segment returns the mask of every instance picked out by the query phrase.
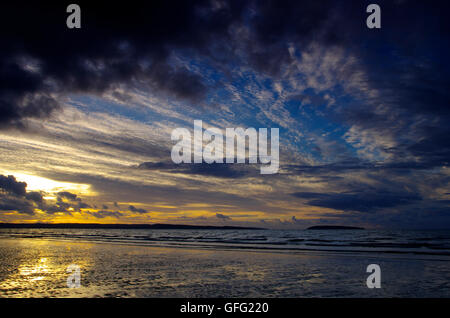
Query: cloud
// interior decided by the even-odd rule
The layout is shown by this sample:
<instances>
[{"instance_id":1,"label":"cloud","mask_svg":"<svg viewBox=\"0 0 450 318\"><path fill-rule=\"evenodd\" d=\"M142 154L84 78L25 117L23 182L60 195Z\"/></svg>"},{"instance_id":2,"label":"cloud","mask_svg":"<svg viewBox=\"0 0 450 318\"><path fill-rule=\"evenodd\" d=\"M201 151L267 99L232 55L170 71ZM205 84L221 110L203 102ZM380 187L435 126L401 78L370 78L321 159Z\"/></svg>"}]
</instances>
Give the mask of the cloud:
<instances>
[{"instance_id":1,"label":"cloud","mask_svg":"<svg viewBox=\"0 0 450 318\"><path fill-rule=\"evenodd\" d=\"M0 124L1 128L22 127L49 118L36 135L9 129L1 132L2 167L7 171L34 170L54 179L89 184L100 194L95 203L105 211L100 202L135 202L135 206L170 205L177 208L160 208L164 213L200 202L207 204L210 211L222 211L228 215L234 211L259 211L267 220L281 218L288 227L304 221L299 215L338 219L387 225L392 224L440 224L428 218L427 214L447 225L450 148L449 65L447 3L431 6L419 1L381 1L383 26L380 31L365 28L365 4L346 1L206 1L172 2L123 8L119 5L82 4L82 30L67 30L61 15L65 5L42 7L34 3L24 8L13 3L4 5L5 18L0 23L6 44L0 54ZM234 126L280 127L282 166L279 174L264 178L250 165L193 164L175 165L170 162L170 129L181 126L189 127L199 115L210 125L221 128ZM26 186L5 176L2 181L0 201L4 210L31 214L38 207L49 214L86 209L90 206L73 193L59 194L55 202L43 199L44 192L26 192ZM208 109L191 108L193 104L210 105ZM341 212L324 212L324 208ZM54 112L63 106L64 112ZM26 158L34 158L31 165Z\"/></svg>"},{"instance_id":2,"label":"cloud","mask_svg":"<svg viewBox=\"0 0 450 318\"><path fill-rule=\"evenodd\" d=\"M232 165L228 164L213 163L209 164L205 163L197 164L190 164L186 163L178 164L162 162L146 162L139 164L138 168L141 169L161 171L179 174L188 174L206 176L221 178L242 178L254 175L255 174L251 167L247 165L237 164Z\"/></svg>"},{"instance_id":3,"label":"cloud","mask_svg":"<svg viewBox=\"0 0 450 318\"><path fill-rule=\"evenodd\" d=\"M358 149L358 155L373 159L386 158L393 161L419 162L430 167L446 165L450 157L446 124L450 118L448 86L449 82L441 69L446 67L445 57L449 51L448 45L440 46L434 57L421 49L409 50L420 40L424 47L436 48L432 34L443 35L437 25L448 26L447 17L438 13L446 11L411 0L408 5L384 1L380 4L389 15L383 16L383 22L390 25L390 32L372 32L361 26L365 3L356 5L347 1L304 2L286 1L231 2L199 1L187 4L182 1L126 7L115 5L83 4L83 28L79 30L58 29L60 7L44 6L42 11L30 5L25 9L10 3L3 9L9 13L2 22L3 30L23 30L7 37L9 44L1 54L0 72L5 83L0 91L0 121L3 127L26 125L26 118L46 118L60 105L58 96L73 93L127 95L127 88L136 88L154 92L165 92L170 97L185 99L197 104L207 96L213 80L205 75L204 70L185 63L178 63L178 53L190 55L187 60L206 58L218 69L227 69L229 63L252 66L258 71L274 74L270 79L285 79L281 71L285 66L288 79L306 77L305 86L294 87L290 100L298 98L315 106L327 103L325 97L335 100L344 96L348 101L344 107L328 110L328 116L350 127L345 137L347 143ZM398 22L398 17L413 16L424 28L414 26L416 33L407 38L403 36L406 24ZM339 144L322 142L319 148L322 156L331 157L345 148ZM199 168L198 174L206 174L211 170L220 175L220 169ZM34 12L47 12L44 21ZM374 50L381 44L387 51ZM147 19L135 19L145 12ZM127 147L130 143L123 142L121 147ZM229 171L223 171L222 176L229 175ZM295 74L295 65L300 67ZM431 19L437 23L427 23ZM285 124L288 118L282 117Z\"/></svg>"},{"instance_id":4,"label":"cloud","mask_svg":"<svg viewBox=\"0 0 450 318\"><path fill-rule=\"evenodd\" d=\"M39 204L42 204L43 202L43 196L41 192L31 191L29 192L27 192L25 196L26 198L27 199L35 202Z\"/></svg>"},{"instance_id":5,"label":"cloud","mask_svg":"<svg viewBox=\"0 0 450 318\"><path fill-rule=\"evenodd\" d=\"M132 205L131 204L128 208L129 211L137 213L142 214L148 213L148 211L144 209L140 208L137 208Z\"/></svg>"},{"instance_id":6,"label":"cloud","mask_svg":"<svg viewBox=\"0 0 450 318\"><path fill-rule=\"evenodd\" d=\"M82 4L83 28L75 30L66 29L64 16L61 20L61 13L65 12L64 4L53 6L46 4L31 4L25 8L13 3L4 6L5 16L0 25L4 32L4 40L8 42L0 54L0 75L4 84L0 90L0 123L2 127L25 127L29 118L46 118L60 107L59 100L62 94L84 92L82 93L102 94L123 85L142 86L155 92L166 92L172 97L185 99L193 103L200 102L206 93L207 89L200 76L181 65L176 65L170 58L173 49L190 49L207 54L212 41L217 42L226 38L229 25L239 17L242 5L232 3L218 8L212 2L200 0L191 2L179 1L142 3L138 6L124 6L120 4L86 3Z\"/></svg>"},{"instance_id":7,"label":"cloud","mask_svg":"<svg viewBox=\"0 0 450 318\"><path fill-rule=\"evenodd\" d=\"M123 214L117 211L105 211L101 210L101 211L94 212L90 211L87 211L85 212L97 218L101 218L110 217L119 218L123 216Z\"/></svg>"},{"instance_id":8,"label":"cloud","mask_svg":"<svg viewBox=\"0 0 450 318\"><path fill-rule=\"evenodd\" d=\"M57 196L55 201L49 200L45 200L42 196L46 193L42 191L26 191L27 184L16 180L15 176L10 175L8 176L0 175L0 203L0 211L16 211L22 214L34 215L36 208L48 214L62 213L71 214L71 209L74 211L80 211L91 207L75 194L65 191L59 192L55 195Z\"/></svg>"},{"instance_id":9,"label":"cloud","mask_svg":"<svg viewBox=\"0 0 450 318\"><path fill-rule=\"evenodd\" d=\"M361 191L363 192L343 193L325 193L303 192L298 192L291 194L296 197L307 200L308 205L334 209L334 210L366 212L373 212L385 208L392 208L397 206L410 204L422 200L420 195L412 193L395 193L384 191L375 191L369 192Z\"/></svg>"},{"instance_id":10,"label":"cloud","mask_svg":"<svg viewBox=\"0 0 450 318\"><path fill-rule=\"evenodd\" d=\"M430 168L447 166L450 161L449 123L450 81L446 75L450 70L446 58L450 53L450 47L447 43L443 46L437 45L436 38L448 38L448 34L443 31L450 23L441 12L449 9L449 5L428 6L418 1L398 2L382 1L378 4L383 8L383 24L390 26L375 32L362 26L366 3L357 4L347 1L328 1L317 3L309 2L299 5L297 1L260 1L255 7L255 14L252 20L252 30L257 38L255 49L262 57L261 67L273 60L283 80L281 69L294 78L298 92L290 95L290 100L302 100L302 109L321 109L322 116L349 128L343 137L346 147L335 147L324 159L348 154L349 145L355 149L358 157L371 161L378 161ZM333 107L327 102L340 100L340 104ZM420 22L413 26L405 16ZM289 48L284 50L273 49L280 47ZM305 112L301 116L310 114Z\"/></svg>"},{"instance_id":11,"label":"cloud","mask_svg":"<svg viewBox=\"0 0 450 318\"><path fill-rule=\"evenodd\" d=\"M11 175L8 176L0 175L0 187L4 192L12 194L18 196L24 196L26 193L26 189L27 185L25 182L21 182L17 181L15 177Z\"/></svg>"},{"instance_id":12,"label":"cloud","mask_svg":"<svg viewBox=\"0 0 450 318\"><path fill-rule=\"evenodd\" d=\"M61 200L65 198L71 201L77 201L81 200L76 196L78 195L65 191L61 192L58 192L57 195L58 199Z\"/></svg>"},{"instance_id":13,"label":"cloud","mask_svg":"<svg viewBox=\"0 0 450 318\"><path fill-rule=\"evenodd\" d=\"M64 211L68 212L68 210L71 206L75 211L79 211L82 209L90 208L90 205L84 202L82 202L82 199L77 196L77 195L70 192L64 191L57 193L57 200L56 204L58 208L62 209Z\"/></svg>"},{"instance_id":14,"label":"cloud","mask_svg":"<svg viewBox=\"0 0 450 318\"><path fill-rule=\"evenodd\" d=\"M223 214L217 213L216 212L216 217L219 219L226 221L231 220L231 217L228 216Z\"/></svg>"},{"instance_id":15,"label":"cloud","mask_svg":"<svg viewBox=\"0 0 450 318\"><path fill-rule=\"evenodd\" d=\"M34 213L35 206L32 201L28 200L22 197L3 195L5 194L0 194L0 211L16 211L20 213L31 215L35 214Z\"/></svg>"},{"instance_id":16,"label":"cloud","mask_svg":"<svg viewBox=\"0 0 450 318\"><path fill-rule=\"evenodd\" d=\"M16 180L15 176L11 175L5 176L0 174L0 211L16 211L24 214L33 215L36 208L42 205L43 198L41 193L37 192L27 192L26 190L27 184Z\"/></svg>"}]
</instances>

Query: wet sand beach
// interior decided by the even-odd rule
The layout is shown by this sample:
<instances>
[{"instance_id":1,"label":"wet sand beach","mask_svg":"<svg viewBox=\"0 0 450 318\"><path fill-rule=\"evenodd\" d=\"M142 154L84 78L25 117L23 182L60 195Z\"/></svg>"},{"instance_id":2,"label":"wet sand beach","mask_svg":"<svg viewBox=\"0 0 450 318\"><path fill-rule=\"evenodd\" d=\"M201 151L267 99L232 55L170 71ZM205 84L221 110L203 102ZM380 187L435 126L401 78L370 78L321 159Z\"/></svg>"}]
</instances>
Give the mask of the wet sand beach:
<instances>
[{"instance_id":1,"label":"wet sand beach","mask_svg":"<svg viewBox=\"0 0 450 318\"><path fill-rule=\"evenodd\" d=\"M450 297L450 263L444 260L423 258L419 256L346 254L331 253L235 250L141 246L130 244L120 244L58 241L35 238L0 239L0 297L193 297ZM369 289L366 285L366 266L372 263L380 264L382 271L382 289ZM67 279L70 274L65 271L70 264L79 265L81 273L80 288L68 288Z\"/></svg>"}]
</instances>

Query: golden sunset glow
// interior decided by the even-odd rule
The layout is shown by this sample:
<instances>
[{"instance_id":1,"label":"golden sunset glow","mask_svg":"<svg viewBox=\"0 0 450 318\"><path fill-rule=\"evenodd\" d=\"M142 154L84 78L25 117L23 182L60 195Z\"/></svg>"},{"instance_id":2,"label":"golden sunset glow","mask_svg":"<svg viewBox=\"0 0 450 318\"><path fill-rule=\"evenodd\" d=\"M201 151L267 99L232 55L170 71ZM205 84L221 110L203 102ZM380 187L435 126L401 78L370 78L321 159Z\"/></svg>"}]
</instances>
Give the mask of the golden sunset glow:
<instances>
[{"instance_id":1,"label":"golden sunset glow","mask_svg":"<svg viewBox=\"0 0 450 318\"><path fill-rule=\"evenodd\" d=\"M27 183L27 190L34 191L43 191L50 194L59 192L64 191L70 191L82 195L91 195L95 194L90 190L90 185L86 184L81 184L66 182L57 181L35 175L20 172L10 171L0 171L1 174L6 175L14 175L18 181L25 182ZM55 198L50 195L46 198Z\"/></svg>"}]
</instances>

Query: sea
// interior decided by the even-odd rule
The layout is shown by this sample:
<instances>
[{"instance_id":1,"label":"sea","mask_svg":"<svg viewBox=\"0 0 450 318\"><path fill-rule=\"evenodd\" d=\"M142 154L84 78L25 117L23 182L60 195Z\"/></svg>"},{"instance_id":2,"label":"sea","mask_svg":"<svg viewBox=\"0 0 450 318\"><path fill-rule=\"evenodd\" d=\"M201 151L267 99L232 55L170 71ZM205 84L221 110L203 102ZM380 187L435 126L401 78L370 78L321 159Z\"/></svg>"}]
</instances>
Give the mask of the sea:
<instances>
[{"instance_id":1,"label":"sea","mask_svg":"<svg viewBox=\"0 0 450 318\"><path fill-rule=\"evenodd\" d=\"M165 247L189 247L207 249L247 249L262 250L331 252L352 253L401 254L439 256L445 258L450 255L450 231L442 230L438 231L434 230L239 230L198 230L182 229L178 230L146 229L0 229L0 238L29 238L53 240L142 245Z\"/></svg>"}]
</instances>

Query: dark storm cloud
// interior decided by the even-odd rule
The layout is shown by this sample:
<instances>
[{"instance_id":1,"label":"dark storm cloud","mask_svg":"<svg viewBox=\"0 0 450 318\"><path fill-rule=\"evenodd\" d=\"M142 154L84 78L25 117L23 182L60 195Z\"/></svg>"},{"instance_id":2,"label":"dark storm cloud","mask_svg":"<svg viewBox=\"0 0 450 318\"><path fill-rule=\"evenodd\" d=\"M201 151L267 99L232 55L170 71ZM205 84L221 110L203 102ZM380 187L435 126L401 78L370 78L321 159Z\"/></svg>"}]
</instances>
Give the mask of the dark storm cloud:
<instances>
[{"instance_id":1,"label":"dark storm cloud","mask_svg":"<svg viewBox=\"0 0 450 318\"><path fill-rule=\"evenodd\" d=\"M17 181L13 175L3 176L5 175L0 175L0 211L17 211L20 213L28 214L30 215L34 214L34 209L42 204L43 199L41 193L37 192L27 192L26 190L27 184L24 182Z\"/></svg>"},{"instance_id":2,"label":"dark storm cloud","mask_svg":"<svg viewBox=\"0 0 450 318\"><path fill-rule=\"evenodd\" d=\"M66 199L70 200L71 201L77 201L81 200L77 197L77 195L70 192L64 191L63 192L59 192L58 191L57 196L59 200Z\"/></svg>"},{"instance_id":3,"label":"dark storm cloud","mask_svg":"<svg viewBox=\"0 0 450 318\"><path fill-rule=\"evenodd\" d=\"M226 220L231 220L231 217L228 216L223 214L217 213L216 212L216 217L222 220L228 221Z\"/></svg>"},{"instance_id":4,"label":"dark storm cloud","mask_svg":"<svg viewBox=\"0 0 450 318\"><path fill-rule=\"evenodd\" d=\"M131 204L128 208L129 211L137 213L142 214L148 213L148 211L144 209L140 208L137 208L132 205Z\"/></svg>"},{"instance_id":5,"label":"dark storm cloud","mask_svg":"<svg viewBox=\"0 0 450 318\"><path fill-rule=\"evenodd\" d=\"M251 176L256 174L255 173L252 168L247 165L240 165L234 164L234 165L214 163L210 164L205 163L197 164L188 164L186 163L178 164L163 162L144 162L137 167L141 169L163 171L173 173L177 173L197 175L214 177L221 178L242 178Z\"/></svg>"},{"instance_id":6,"label":"dark storm cloud","mask_svg":"<svg viewBox=\"0 0 450 318\"><path fill-rule=\"evenodd\" d=\"M380 136L390 136L398 144L383 148L379 150L392 156L392 160L398 165L409 166L413 168L430 168L449 165L450 159L450 141L448 137L450 133L448 123L450 119L450 81L442 75L450 71L438 61L423 61L419 60L411 61L406 60L401 63L409 66L390 74L381 67L370 80L371 87L379 91L379 97L367 101L367 105L363 109L358 106L352 107L343 112L346 123ZM414 63L422 63L427 64L420 73L414 70ZM382 104L386 109L381 115L376 107ZM442 48L450 53L449 48ZM387 66L392 69L396 66Z\"/></svg>"},{"instance_id":7,"label":"dark storm cloud","mask_svg":"<svg viewBox=\"0 0 450 318\"><path fill-rule=\"evenodd\" d=\"M431 168L427 164L416 162L399 162L377 163L361 160L351 160L347 161L341 161L329 164L313 165L283 165L281 174L294 175L314 175L319 176L328 180L337 180L343 178L332 174L340 173L364 171L369 172L388 172L396 174L407 174L411 172L411 170L423 170Z\"/></svg>"},{"instance_id":8,"label":"dark storm cloud","mask_svg":"<svg viewBox=\"0 0 450 318\"><path fill-rule=\"evenodd\" d=\"M226 42L232 49L238 43L230 43L229 28L234 23L244 23L244 16L256 12L249 21L256 36L256 42L247 43L249 63L264 69L271 65L276 69L281 61L289 56L284 46L274 45L265 50L260 49L270 44L315 37L315 32L326 24L330 14L338 7L334 3L306 1L214 1L198 0L194 1L156 1L127 5L102 1L77 3L82 7L82 29L69 30L65 24L67 2L53 3L45 2L28 4L24 6L13 3L5 3L1 11L5 13L0 23L2 39L7 44L2 48L0 70L4 84L0 90L0 120L2 127L23 125L26 118L41 118L49 116L58 106L58 100L53 93L85 92L90 93L101 93L123 83L131 83L164 92L174 96L197 102L205 95L207 88L199 76L182 67L175 66L167 60L173 49L192 49L198 53L219 59L226 53L233 56L233 49L226 51ZM338 27L328 28L337 34Z\"/></svg>"},{"instance_id":9,"label":"dark storm cloud","mask_svg":"<svg viewBox=\"0 0 450 318\"><path fill-rule=\"evenodd\" d=\"M39 204L43 203L43 196L41 192L31 191L32 192L27 192L25 196L26 198L27 199L35 202Z\"/></svg>"},{"instance_id":10,"label":"dark storm cloud","mask_svg":"<svg viewBox=\"0 0 450 318\"><path fill-rule=\"evenodd\" d=\"M350 5L345 6L345 1L301 1L289 0L285 1L267 0L255 2L256 10L255 16L252 22L256 32L258 40L264 43L271 43L271 44L293 40L302 41L311 41L316 39L320 30L327 33L324 39L329 40L336 39L340 36L345 36L344 32L337 32L348 26L353 21L347 21L342 18L351 16L350 12L355 13L355 10L352 10ZM331 22L332 13L343 16L333 28L323 29ZM353 7L365 8L361 4L353 3ZM342 10L344 5L348 11Z\"/></svg>"},{"instance_id":11,"label":"dark storm cloud","mask_svg":"<svg viewBox=\"0 0 450 318\"><path fill-rule=\"evenodd\" d=\"M382 147L378 149L392 156L391 161L408 166L430 168L449 165L450 157L449 127L450 115L450 81L447 75L450 70L447 58L450 53L448 30L450 26L449 21L443 13L449 10L448 3L440 2L437 6L418 1L406 1L402 3L386 2L379 3L383 9L383 27L378 35L373 34L362 43L366 44L355 49L367 75L366 85L372 94L356 96L356 103L342 112L344 122L359 129L381 137L388 136L397 143L393 146Z\"/></svg>"},{"instance_id":12,"label":"dark storm cloud","mask_svg":"<svg viewBox=\"0 0 450 318\"><path fill-rule=\"evenodd\" d=\"M420 195L412 193L405 193L399 192L395 193L386 191L376 191L368 192L360 191L362 192L342 193L324 193L302 192L293 193L292 195L298 198L306 199L308 204L309 205L328 208L345 211L372 212L386 208L391 208L416 202L422 200Z\"/></svg>"},{"instance_id":13,"label":"dark storm cloud","mask_svg":"<svg viewBox=\"0 0 450 318\"><path fill-rule=\"evenodd\" d=\"M26 190L27 184L24 182L17 181L15 177L11 175L6 176L2 175L0 175L0 187L4 192L12 194L19 196L23 196L26 194Z\"/></svg>"},{"instance_id":14,"label":"dark storm cloud","mask_svg":"<svg viewBox=\"0 0 450 318\"><path fill-rule=\"evenodd\" d=\"M77 210L81 209L90 208L90 205L86 203L80 201L76 206L76 209L79 209Z\"/></svg>"},{"instance_id":15,"label":"dark storm cloud","mask_svg":"<svg viewBox=\"0 0 450 318\"><path fill-rule=\"evenodd\" d=\"M82 29L70 29L66 28L66 8L69 2L52 3L48 2L30 3L25 6L14 3L5 3L2 9L3 14L0 24L0 33L4 44L0 53L0 73L3 83L0 89L0 127L23 126L27 122L23 119L48 117L58 106L58 98L53 93L71 93L75 92L100 93L110 90L122 83L138 85L159 91L164 91L172 96L196 102L203 98L207 89L200 77L181 66L175 66L167 60L173 48L184 48L207 52L211 42L223 40L232 21L239 19L242 6L239 1L228 2L223 6L217 6L215 2L199 0L195 1L155 1L124 5L125 4L102 1L78 3L82 9Z\"/></svg>"},{"instance_id":16,"label":"dark storm cloud","mask_svg":"<svg viewBox=\"0 0 450 318\"><path fill-rule=\"evenodd\" d=\"M315 166L309 165L294 165L296 164L286 165L282 166L282 170L289 174L328 174L332 173L348 171L357 170L362 170L375 169L378 167L374 163L366 162L356 159L351 160L336 162L328 164L316 165Z\"/></svg>"},{"instance_id":17,"label":"dark storm cloud","mask_svg":"<svg viewBox=\"0 0 450 318\"><path fill-rule=\"evenodd\" d=\"M90 205L82 201L82 199L77 196L77 195L70 192L64 191L62 192L58 192L57 195L57 199L56 206L64 211L68 211L68 210L71 206L75 211L79 211L82 209L90 208Z\"/></svg>"},{"instance_id":18,"label":"dark storm cloud","mask_svg":"<svg viewBox=\"0 0 450 318\"><path fill-rule=\"evenodd\" d=\"M61 213L71 214L70 210L79 211L82 209L90 208L91 207L75 194L65 191L56 193L56 202L45 200L43 197L44 192L32 191L26 191L27 184L24 182L17 181L15 177L11 175L8 176L0 175L0 211L16 211L20 213L31 215L35 214L35 209L39 209L48 214Z\"/></svg>"},{"instance_id":19,"label":"dark storm cloud","mask_svg":"<svg viewBox=\"0 0 450 318\"><path fill-rule=\"evenodd\" d=\"M106 211L100 210L102 211L93 212L89 211L85 212L97 218L101 218L110 217L120 218L123 214L117 211Z\"/></svg>"},{"instance_id":20,"label":"dark storm cloud","mask_svg":"<svg viewBox=\"0 0 450 318\"><path fill-rule=\"evenodd\" d=\"M287 48L290 43L294 43L302 49L314 42L328 46L339 45L351 46L355 37L360 37L364 19L366 6L363 1L306 1L286 0L282 1L270 0L254 1L252 6L254 13L250 21L250 25L255 37L254 42L248 44L246 50L250 64L257 69L274 75L278 75L283 65L292 61Z\"/></svg>"},{"instance_id":21,"label":"dark storm cloud","mask_svg":"<svg viewBox=\"0 0 450 318\"><path fill-rule=\"evenodd\" d=\"M35 205L30 201L22 197L18 197L9 195L0 194L0 211L17 211L24 214L33 215L34 213Z\"/></svg>"}]
</instances>

